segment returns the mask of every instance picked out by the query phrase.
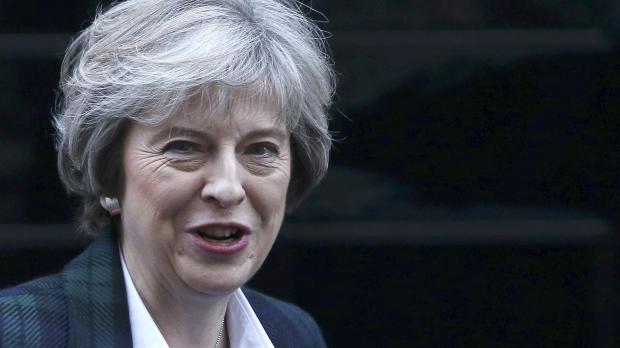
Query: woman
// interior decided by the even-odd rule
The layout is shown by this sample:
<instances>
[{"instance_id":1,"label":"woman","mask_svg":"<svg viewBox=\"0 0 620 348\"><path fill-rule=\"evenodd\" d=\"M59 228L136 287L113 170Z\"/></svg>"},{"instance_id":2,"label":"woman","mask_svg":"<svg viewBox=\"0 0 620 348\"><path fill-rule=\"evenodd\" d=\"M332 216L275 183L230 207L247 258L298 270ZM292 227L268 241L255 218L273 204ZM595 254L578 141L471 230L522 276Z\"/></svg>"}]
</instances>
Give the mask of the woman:
<instances>
[{"instance_id":1,"label":"woman","mask_svg":"<svg viewBox=\"0 0 620 348\"><path fill-rule=\"evenodd\" d=\"M118 3L99 15L71 44L64 59L61 75L62 102L55 118L60 176L69 191L83 198L81 227L97 240L60 273L0 292L0 341L3 346L146 347L316 347L325 346L319 328L310 316L297 307L242 287L262 265L279 231L285 210L295 206L325 174L331 142L326 117L333 90L333 77L322 34L301 12L298 4L282 0L131 0Z\"/></svg>"}]
</instances>

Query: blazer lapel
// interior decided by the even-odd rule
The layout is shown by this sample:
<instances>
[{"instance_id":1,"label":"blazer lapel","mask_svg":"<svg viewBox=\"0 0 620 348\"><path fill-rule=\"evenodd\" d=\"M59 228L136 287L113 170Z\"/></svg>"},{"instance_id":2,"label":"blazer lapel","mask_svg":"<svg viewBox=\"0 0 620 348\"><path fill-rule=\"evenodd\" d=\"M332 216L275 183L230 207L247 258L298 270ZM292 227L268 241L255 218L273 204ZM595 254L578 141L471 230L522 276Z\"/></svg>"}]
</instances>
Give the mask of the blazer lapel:
<instances>
[{"instance_id":1,"label":"blazer lapel","mask_svg":"<svg viewBox=\"0 0 620 348\"><path fill-rule=\"evenodd\" d=\"M98 238L81 254L64 268L63 273L64 287L68 300L68 307L70 331L69 336L69 347L132 347L131 333L125 287L119 255L117 240L113 233L108 232Z\"/></svg>"}]
</instances>

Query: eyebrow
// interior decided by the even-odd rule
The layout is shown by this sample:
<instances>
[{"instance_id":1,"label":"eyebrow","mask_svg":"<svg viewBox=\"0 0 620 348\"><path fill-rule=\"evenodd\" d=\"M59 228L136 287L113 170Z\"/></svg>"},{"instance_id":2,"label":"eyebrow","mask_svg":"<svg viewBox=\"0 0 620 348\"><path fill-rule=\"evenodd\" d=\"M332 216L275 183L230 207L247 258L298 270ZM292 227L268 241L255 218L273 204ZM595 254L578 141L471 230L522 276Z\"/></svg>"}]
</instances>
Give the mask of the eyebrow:
<instances>
[{"instance_id":1,"label":"eyebrow","mask_svg":"<svg viewBox=\"0 0 620 348\"><path fill-rule=\"evenodd\" d=\"M202 137L206 137L209 135L205 132L200 131L184 127L172 127L164 129L158 132L153 136L152 141L156 143L181 135L186 136L199 138Z\"/></svg>"},{"instance_id":2,"label":"eyebrow","mask_svg":"<svg viewBox=\"0 0 620 348\"><path fill-rule=\"evenodd\" d=\"M167 128L160 131L155 134L152 139L155 142L159 142L179 135L195 138L210 138L209 132L205 131L201 131L185 127L170 127L172 128ZM288 136L286 132L277 128L263 128L254 130L242 135L245 138L273 137L280 141L284 141Z\"/></svg>"},{"instance_id":3,"label":"eyebrow","mask_svg":"<svg viewBox=\"0 0 620 348\"><path fill-rule=\"evenodd\" d=\"M281 141L285 140L288 136L288 134L282 130L275 128L267 128L263 129L257 129L244 134L244 137L249 138L271 137L275 137L277 140Z\"/></svg>"}]
</instances>

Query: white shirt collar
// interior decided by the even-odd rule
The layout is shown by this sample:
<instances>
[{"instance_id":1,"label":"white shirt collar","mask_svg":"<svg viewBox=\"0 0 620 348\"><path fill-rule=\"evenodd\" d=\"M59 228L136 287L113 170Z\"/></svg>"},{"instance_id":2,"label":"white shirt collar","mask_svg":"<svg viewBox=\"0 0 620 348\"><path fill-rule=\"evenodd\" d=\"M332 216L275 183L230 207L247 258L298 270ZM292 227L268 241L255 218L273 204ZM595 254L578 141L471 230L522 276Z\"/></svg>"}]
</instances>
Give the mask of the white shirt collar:
<instances>
[{"instance_id":1,"label":"white shirt collar","mask_svg":"<svg viewBox=\"0 0 620 348\"><path fill-rule=\"evenodd\" d=\"M237 289L232 295L226 311L226 319L230 348L273 348L273 345L244 294L241 289ZM138 293L128 271L121 251L120 255L126 288L131 329L134 348L169 348L166 342Z\"/></svg>"}]
</instances>

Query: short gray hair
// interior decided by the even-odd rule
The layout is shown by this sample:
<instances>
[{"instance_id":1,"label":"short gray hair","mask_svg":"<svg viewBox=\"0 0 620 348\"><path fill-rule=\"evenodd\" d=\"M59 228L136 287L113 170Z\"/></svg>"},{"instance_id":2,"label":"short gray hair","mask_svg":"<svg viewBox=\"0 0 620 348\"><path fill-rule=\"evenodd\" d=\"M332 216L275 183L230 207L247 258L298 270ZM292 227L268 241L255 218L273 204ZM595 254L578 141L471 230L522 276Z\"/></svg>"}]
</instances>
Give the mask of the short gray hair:
<instances>
[{"instance_id":1,"label":"short gray hair","mask_svg":"<svg viewBox=\"0 0 620 348\"><path fill-rule=\"evenodd\" d=\"M304 15L302 9L310 9L296 1L276 0L129 0L116 4L103 12L99 11L92 24L78 35L68 48L62 65L60 84L61 93L54 121L57 133L58 166L61 179L68 191L82 198L81 228L93 236L111 220L99 203L100 196L118 196L122 174L121 155L125 130L130 122L157 124L176 116L191 97L200 94L209 96L210 108L229 108L239 96L250 96L254 100L275 103L280 116L291 132L291 145L293 153L292 175L287 200L287 207L296 206L322 178L327 170L331 142L327 112L332 100L335 82L331 61L327 53L324 33Z\"/></svg>"}]
</instances>

